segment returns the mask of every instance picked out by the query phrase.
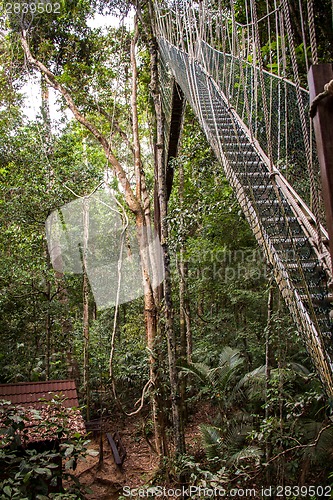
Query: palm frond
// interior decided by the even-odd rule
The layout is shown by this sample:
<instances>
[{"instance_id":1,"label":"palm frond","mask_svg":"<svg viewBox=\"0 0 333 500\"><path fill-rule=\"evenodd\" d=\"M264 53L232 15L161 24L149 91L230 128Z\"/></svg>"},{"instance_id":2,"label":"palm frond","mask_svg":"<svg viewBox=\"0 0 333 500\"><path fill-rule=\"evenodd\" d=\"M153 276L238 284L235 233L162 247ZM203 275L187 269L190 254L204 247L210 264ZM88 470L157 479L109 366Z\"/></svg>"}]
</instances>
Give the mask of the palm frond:
<instances>
[{"instance_id":1,"label":"palm frond","mask_svg":"<svg viewBox=\"0 0 333 500\"><path fill-rule=\"evenodd\" d=\"M219 358L219 365L221 368L225 366L232 368L239 363L239 360L242 359L240 351L237 349L232 348L228 346L226 346L222 351Z\"/></svg>"},{"instance_id":2,"label":"palm frond","mask_svg":"<svg viewBox=\"0 0 333 500\"><path fill-rule=\"evenodd\" d=\"M263 454L263 452L259 447L255 446L248 446L236 452L228 458L227 463L229 465L237 464L242 461L249 460L254 460L257 465L260 463L260 459Z\"/></svg>"},{"instance_id":3,"label":"palm frond","mask_svg":"<svg viewBox=\"0 0 333 500\"><path fill-rule=\"evenodd\" d=\"M225 387L231 378L244 363L244 359L239 350L226 346L223 350L220 355L219 361L219 365L217 370L218 376L219 384Z\"/></svg>"},{"instance_id":4,"label":"palm frond","mask_svg":"<svg viewBox=\"0 0 333 500\"><path fill-rule=\"evenodd\" d=\"M311 373L305 366L299 363L294 362L290 362L292 363L289 363L290 368L294 371L294 373L302 377L303 378L307 379L310 377Z\"/></svg>"},{"instance_id":5,"label":"palm frond","mask_svg":"<svg viewBox=\"0 0 333 500\"><path fill-rule=\"evenodd\" d=\"M230 454L231 453L236 452L243 447L249 433L251 432L252 428L246 421L234 421L230 427L225 437L225 442Z\"/></svg>"},{"instance_id":6,"label":"palm frond","mask_svg":"<svg viewBox=\"0 0 333 500\"><path fill-rule=\"evenodd\" d=\"M203 424L200 426L201 436L202 434L203 445L205 449L206 455L208 459L212 460L216 458L223 459L223 448L221 432L219 428L209 425Z\"/></svg>"},{"instance_id":7,"label":"palm frond","mask_svg":"<svg viewBox=\"0 0 333 500\"><path fill-rule=\"evenodd\" d=\"M203 363L187 363L185 366L181 367L181 373L189 375L192 375L200 379L202 383L207 384L210 382L210 367Z\"/></svg>"},{"instance_id":8,"label":"palm frond","mask_svg":"<svg viewBox=\"0 0 333 500\"><path fill-rule=\"evenodd\" d=\"M265 374L266 366L262 365L255 369L250 372L246 373L239 381L235 387L236 391L244 388L247 389L251 387L256 388L258 392L262 393L265 385Z\"/></svg>"}]
</instances>

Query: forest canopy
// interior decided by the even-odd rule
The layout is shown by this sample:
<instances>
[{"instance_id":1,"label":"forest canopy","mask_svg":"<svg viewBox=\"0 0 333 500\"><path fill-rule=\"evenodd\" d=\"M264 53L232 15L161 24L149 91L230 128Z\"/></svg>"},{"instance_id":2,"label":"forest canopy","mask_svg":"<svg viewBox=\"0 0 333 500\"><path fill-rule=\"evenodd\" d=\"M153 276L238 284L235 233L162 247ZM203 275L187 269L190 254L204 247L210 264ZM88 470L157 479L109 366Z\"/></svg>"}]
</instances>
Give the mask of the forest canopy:
<instances>
[{"instance_id":1,"label":"forest canopy","mask_svg":"<svg viewBox=\"0 0 333 500\"><path fill-rule=\"evenodd\" d=\"M282 20L286 2L271 1L133 2L73 0L0 2L0 259L0 383L75 379L85 421L103 417L114 425L119 420L126 426L134 415L140 423L137 439L149 444L149 453L158 458L154 479L177 484L258 486L276 484L313 484L330 487L332 472L332 405L320 381L299 325L294 322L276 283L277 272L248 222L249 218L220 156L213 151L220 139L217 123L213 136L204 125L203 111L196 114L195 99L175 78L165 59L167 43L159 45L159 32L179 45L178 62L187 49L190 54L188 68L199 66L204 53L219 68L209 79L227 95L228 112L237 113L244 130L251 135L251 146L263 137L262 153L300 193L312 210L319 206L313 226L323 221L317 158L312 160L314 183L306 172L306 162L297 149L303 146L295 109L308 96L307 72L313 61L328 62L332 56L332 30L322 2L309 0L288 7L295 51L288 46L288 23ZM199 437L194 439L188 429L195 420ZM209 108L215 95L213 90L201 109ZM199 35L207 38L204 45L191 43ZM254 6L258 24L248 22ZM303 27L311 24L312 11L315 35ZM109 25L98 25L101 18L113 19ZM0 484L4 490L9 479L0 476ZM237 54L231 61L227 42ZM317 276L315 286L323 282L324 272ZM276 170L269 172L269 181L275 182ZM273 92L280 105L274 110ZM204 96L209 84L197 93ZM325 0L328 13L333 7Z\"/></svg>"}]
</instances>

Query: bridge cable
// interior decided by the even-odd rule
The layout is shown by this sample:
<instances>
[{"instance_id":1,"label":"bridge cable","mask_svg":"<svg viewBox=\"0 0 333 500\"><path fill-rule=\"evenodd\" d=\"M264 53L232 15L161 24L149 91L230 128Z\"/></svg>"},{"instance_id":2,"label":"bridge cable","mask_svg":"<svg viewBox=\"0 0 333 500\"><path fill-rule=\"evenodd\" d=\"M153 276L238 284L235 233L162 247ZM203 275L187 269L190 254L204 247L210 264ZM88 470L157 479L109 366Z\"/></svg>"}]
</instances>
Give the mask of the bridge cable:
<instances>
[{"instance_id":1,"label":"bridge cable","mask_svg":"<svg viewBox=\"0 0 333 500\"><path fill-rule=\"evenodd\" d=\"M296 87L296 92L299 111L303 136L306 158L307 168L309 176L310 182L311 195L313 202L313 209L315 217L318 250L320 254L324 254L323 242L320 227L320 221L319 198L314 176L313 165L310 146L309 135L305 115L303 103L300 91L300 80L298 70L293 34L291 25L288 0L282 0L283 7L288 37L291 60L292 64Z\"/></svg>"},{"instance_id":2,"label":"bridge cable","mask_svg":"<svg viewBox=\"0 0 333 500\"><path fill-rule=\"evenodd\" d=\"M318 59L317 46L315 29L314 14L313 4L313 0L308 0L307 3L308 13L308 17L309 31L311 48L312 56L312 64L318 64ZM306 54L306 49L305 52Z\"/></svg>"}]
</instances>

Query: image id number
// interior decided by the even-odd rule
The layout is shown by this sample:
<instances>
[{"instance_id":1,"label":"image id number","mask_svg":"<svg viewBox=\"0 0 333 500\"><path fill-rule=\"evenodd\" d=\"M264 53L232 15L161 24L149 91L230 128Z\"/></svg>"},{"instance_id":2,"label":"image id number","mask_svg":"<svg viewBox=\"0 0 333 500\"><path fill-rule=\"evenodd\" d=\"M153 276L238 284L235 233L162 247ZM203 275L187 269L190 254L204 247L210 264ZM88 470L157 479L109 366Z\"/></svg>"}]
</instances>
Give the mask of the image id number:
<instances>
[{"instance_id":1,"label":"image id number","mask_svg":"<svg viewBox=\"0 0 333 500\"><path fill-rule=\"evenodd\" d=\"M332 487L330 486L308 486L306 485L302 486L276 486L276 497L291 496L301 497L310 496L318 496L330 498L331 497Z\"/></svg>"},{"instance_id":2,"label":"image id number","mask_svg":"<svg viewBox=\"0 0 333 500\"><path fill-rule=\"evenodd\" d=\"M34 14L53 13L60 14L60 3L58 2L53 3L49 1L47 2L35 2L31 1L33 2L28 2L24 3L16 2L7 3L3 6L8 14L21 14L30 13Z\"/></svg>"}]
</instances>

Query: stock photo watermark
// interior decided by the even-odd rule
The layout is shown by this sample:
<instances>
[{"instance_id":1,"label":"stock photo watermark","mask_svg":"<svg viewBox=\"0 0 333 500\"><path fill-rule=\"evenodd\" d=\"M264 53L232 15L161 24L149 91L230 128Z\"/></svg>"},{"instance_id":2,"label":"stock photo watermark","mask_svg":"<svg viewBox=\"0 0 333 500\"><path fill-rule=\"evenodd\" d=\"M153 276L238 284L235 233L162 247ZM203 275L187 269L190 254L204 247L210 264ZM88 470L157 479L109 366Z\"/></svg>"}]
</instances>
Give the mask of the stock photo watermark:
<instances>
[{"instance_id":1,"label":"stock photo watermark","mask_svg":"<svg viewBox=\"0 0 333 500\"><path fill-rule=\"evenodd\" d=\"M172 499L179 498L209 498L238 499L242 498L263 499L275 497L276 498L306 498L318 496L322 498L331 498L332 490L332 486L312 485L295 486L287 485L261 486L254 488L233 487L229 488L220 486L211 487L207 486L197 486L193 485L171 488L172 487L158 486L143 488L132 488L124 485L121 498L168 498Z\"/></svg>"},{"instance_id":2,"label":"stock photo watermark","mask_svg":"<svg viewBox=\"0 0 333 500\"><path fill-rule=\"evenodd\" d=\"M262 253L259 249L235 250L220 250L216 251L210 250L205 250L200 253L190 256L187 262L189 275L192 279L211 280L229 284L236 281L243 280L248 280L257 281L268 278L270 274L269 267L267 261Z\"/></svg>"},{"instance_id":3,"label":"stock photo watermark","mask_svg":"<svg viewBox=\"0 0 333 500\"><path fill-rule=\"evenodd\" d=\"M164 272L162 248L158 236L150 226L137 227L134 221L129 218L121 205L109 191L103 190L85 198L80 198L51 213L46 222L46 230L49 254L54 269L61 273L87 274L93 295L98 309L106 309L115 305L129 302L144 295L142 261L154 290L164 279Z\"/></svg>"}]
</instances>

